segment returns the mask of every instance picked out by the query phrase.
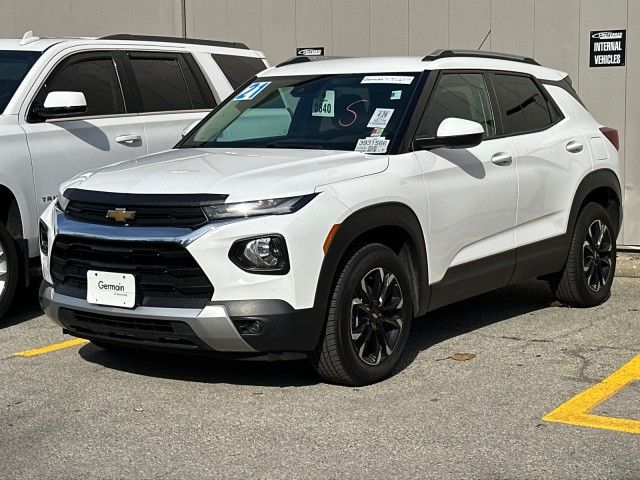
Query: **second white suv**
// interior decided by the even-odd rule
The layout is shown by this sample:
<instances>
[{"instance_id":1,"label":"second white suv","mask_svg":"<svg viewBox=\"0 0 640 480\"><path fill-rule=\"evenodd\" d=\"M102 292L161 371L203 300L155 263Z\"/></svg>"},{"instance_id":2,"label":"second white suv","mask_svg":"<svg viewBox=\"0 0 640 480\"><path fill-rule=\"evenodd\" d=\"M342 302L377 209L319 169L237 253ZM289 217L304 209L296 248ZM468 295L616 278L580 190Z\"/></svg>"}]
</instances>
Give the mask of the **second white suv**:
<instances>
[{"instance_id":1,"label":"second white suv","mask_svg":"<svg viewBox=\"0 0 640 480\"><path fill-rule=\"evenodd\" d=\"M30 271L36 274L39 268L38 240L38 218L56 196L60 184L81 172L171 148L180 138L184 128L202 118L241 84L268 66L263 55L238 43L178 38L120 35L91 39L36 38L28 32L22 40L0 40L0 135L2 143L2 158L0 162L0 321L17 288L28 283Z\"/></svg>"},{"instance_id":2,"label":"second white suv","mask_svg":"<svg viewBox=\"0 0 640 480\"><path fill-rule=\"evenodd\" d=\"M45 310L67 332L102 345L232 354L241 356L306 354L325 380L352 385L371 383L392 373L409 337L412 320L444 305L532 277L546 277L560 300L576 307L594 306L606 300L614 278L616 241L622 219L616 131L599 125L581 104L565 73L539 66L534 60L484 52L439 51L424 58L297 59L264 71L207 117L173 150L83 175L63 186L59 199L43 216L41 248L44 278L40 299Z\"/></svg>"}]
</instances>

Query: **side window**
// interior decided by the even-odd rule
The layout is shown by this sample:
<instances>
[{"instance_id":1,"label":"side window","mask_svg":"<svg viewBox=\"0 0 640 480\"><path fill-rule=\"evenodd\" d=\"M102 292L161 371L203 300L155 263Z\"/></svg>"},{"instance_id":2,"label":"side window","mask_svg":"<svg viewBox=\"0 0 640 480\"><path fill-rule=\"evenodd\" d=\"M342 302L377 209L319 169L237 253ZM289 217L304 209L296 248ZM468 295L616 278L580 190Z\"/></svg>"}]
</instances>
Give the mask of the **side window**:
<instances>
[{"instance_id":1,"label":"side window","mask_svg":"<svg viewBox=\"0 0 640 480\"><path fill-rule=\"evenodd\" d=\"M208 108L191 70L183 63L178 55L171 54L167 55L154 53L148 54L135 52L129 54L129 59L139 92L139 112L148 112L181 111Z\"/></svg>"},{"instance_id":2,"label":"side window","mask_svg":"<svg viewBox=\"0 0 640 480\"><path fill-rule=\"evenodd\" d=\"M43 105L47 93L55 91L78 91L84 93L87 103L87 111L83 116L113 115L125 113L123 95L113 60L110 56L94 58L83 55L79 57L71 57L48 78L45 84L37 96L34 105Z\"/></svg>"},{"instance_id":3,"label":"side window","mask_svg":"<svg viewBox=\"0 0 640 480\"><path fill-rule=\"evenodd\" d=\"M487 139L496 135L496 128L487 86L483 74L477 73L445 73L440 78L430 99L418 129L417 136L431 138L436 137L437 130L441 122L447 118L452 117L475 121L483 126Z\"/></svg>"},{"instance_id":4,"label":"side window","mask_svg":"<svg viewBox=\"0 0 640 480\"><path fill-rule=\"evenodd\" d=\"M234 90L256 75L259 72L267 68L261 59L253 57L245 57L228 55L212 54L213 58L220 68L230 83Z\"/></svg>"},{"instance_id":5,"label":"side window","mask_svg":"<svg viewBox=\"0 0 640 480\"><path fill-rule=\"evenodd\" d=\"M504 74L494 74L494 84L500 110L503 120L505 134L516 134L545 129L553 123L553 117L546 99L534 81L530 77Z\"/></svg>"}]
</instances>

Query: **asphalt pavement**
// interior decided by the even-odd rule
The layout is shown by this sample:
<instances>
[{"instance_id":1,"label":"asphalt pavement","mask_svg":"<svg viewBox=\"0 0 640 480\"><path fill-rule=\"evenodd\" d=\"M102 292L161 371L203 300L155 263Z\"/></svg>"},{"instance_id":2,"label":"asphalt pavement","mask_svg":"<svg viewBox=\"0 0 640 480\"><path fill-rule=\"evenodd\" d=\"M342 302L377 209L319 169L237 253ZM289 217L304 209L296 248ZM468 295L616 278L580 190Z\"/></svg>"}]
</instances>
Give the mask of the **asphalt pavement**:
<instances>
[{"instance_id":1,"label":"asphalt pavement","mask_svg":"<svg viewBox=\"0 0 640 480\"><path fill-rule=\"evenodd\" d=\"M442 309L415 322L409 346L399 371L392 378L370 387L350 388L320 383L304 361L261 363L146 354L110 353L88 343L57 349L56 344L71 339L38 311L36 289L25 290L0 329L0 479L67 478L243 478L367 479L408 478L463 479L640 479L640 278L616 278L611 299L602 306L586 310L566 308L554 302L546 285L540 282L510 287ZM15 356L27 350L33 356ZM52 344L52 349L31 351Z\"/></svg>"}]
</instances>

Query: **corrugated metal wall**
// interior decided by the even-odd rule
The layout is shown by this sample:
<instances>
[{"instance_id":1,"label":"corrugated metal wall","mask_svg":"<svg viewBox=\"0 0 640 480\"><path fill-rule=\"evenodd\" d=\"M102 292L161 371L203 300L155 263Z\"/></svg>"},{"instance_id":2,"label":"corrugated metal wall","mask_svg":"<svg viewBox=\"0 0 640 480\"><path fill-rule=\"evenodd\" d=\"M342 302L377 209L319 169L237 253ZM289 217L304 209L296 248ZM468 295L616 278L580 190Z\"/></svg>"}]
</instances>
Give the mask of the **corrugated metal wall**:
<instances>
[{"instance_id":1,"label":"corrugated metal wall","mask_svg":"<svg viewBox=\"0 0 640 480\"><path fill-rule=\"evenodd\" d=\"M29 28L39 35L99 35L116 32L182 35L182 6L185 5L187 36L243 41L252 47L264 51L273 64L294 55L296 46L324 46L328 55L420 55L442 47L477 48L485 38L484 49L532 55L541 63L569 72L583 99L599 121L621 131L625 196L626 216L622 242L640 246L640 144L640 95L631 87L640 83L640 15L640 0L0 0L0 36L19 36ZM593 69L588 66L589 32L594 29L627 29L627 67Z\"/></svg>"}]
</instances>

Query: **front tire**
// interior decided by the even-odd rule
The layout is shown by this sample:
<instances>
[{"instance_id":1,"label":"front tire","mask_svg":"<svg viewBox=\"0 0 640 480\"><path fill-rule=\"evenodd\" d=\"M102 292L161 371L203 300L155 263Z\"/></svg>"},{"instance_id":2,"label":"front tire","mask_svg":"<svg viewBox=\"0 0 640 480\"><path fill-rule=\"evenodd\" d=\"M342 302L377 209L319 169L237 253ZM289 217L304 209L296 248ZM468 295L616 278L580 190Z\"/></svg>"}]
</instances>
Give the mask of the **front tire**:
<instances>
[{"instance_id":1,"label":"front tire","mask_svg":"<svg viewBox=\"0 0 640 480\"><path fill-rule=\"evenodd\" d=\"M333 383L355 386L377 382L389 376L397 365L407 341L413 315L413 306L409 278L405 266L391 249L381 244L371 244L361 248L352 255L340 273L333 290L323 337L317 349L311 357L312 363L319 375L325 380Z\"/></svg>"},{"instance_id":2,"label":"front tire","mask_svg":"<svg viewBox=\"0 0 640 480\"><path fill-rule=\"evenodd\" d=\"M574 230L566 265L555 287L555 295L560 301L569 306L576 307L591 307L602 304L609 296L614 277L616 264L616 233L609 213L602 205L595 203L589 203L580 211Z\"/></svg>"},{"instance_id":3,"label":"front tire","mask_svg":"<svg viewBox=\"0 0 640 480\"><path fill-rule=\"evenodd\" d=\"M0 223L0 322L11 304L14 298L18 282L19 274L18 255L16 242L11 236L4 225Z\"/></svg>"}]
</instances>

